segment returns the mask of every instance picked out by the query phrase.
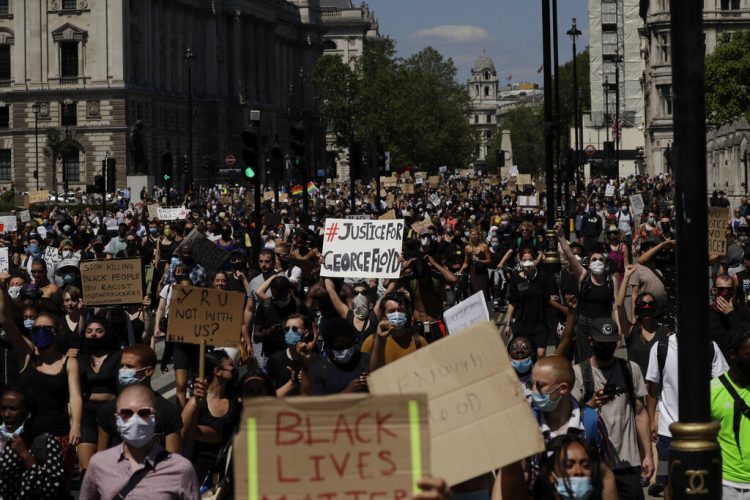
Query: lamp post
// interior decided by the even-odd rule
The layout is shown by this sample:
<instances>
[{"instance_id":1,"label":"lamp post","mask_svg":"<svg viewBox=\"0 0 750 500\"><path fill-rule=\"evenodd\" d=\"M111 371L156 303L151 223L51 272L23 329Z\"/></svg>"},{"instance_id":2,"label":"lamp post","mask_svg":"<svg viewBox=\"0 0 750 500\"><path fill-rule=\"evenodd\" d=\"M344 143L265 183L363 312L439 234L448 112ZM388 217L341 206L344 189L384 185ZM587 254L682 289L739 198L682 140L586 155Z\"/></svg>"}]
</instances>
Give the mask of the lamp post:
<instances>
[{"instance_id":1,"label":"lamp post","mask_svg":"<svg viewBox=\"0 0 750 500\"><path fill-rule=\"evenodd\" d=\"M609 137L610 124L609 101L609 91L610 85L609 80L607 75L605 77L603 85L605 106L604 109L604 121L606 137L606 141L604 150L605 164L606 171L609 172L610 164L611 159L609 153L610 135Z\"/></svg>"},{"instance_id":2,"label":"lamp post","mask_svg":"<svg viewBox=\"0 0 750 500\"><path fill-rule=\"evenodd\" d=\"M573 92L574 114L575 154L573 159L576 171L579 163L581 145L579 142L579 131L580 119L578 93L577 64L577 45L576 47L577 38L582 35L581 31L577 29L576 18L572 18L571 29L565 33L572 39L573 65ZM566 203L568 200L568 181L565 184L565 191Z\"/></svg>"},{"instance_id":3,"label":"lamp post","mask_svg":"<svg viewBox=\"0 0 750 500\"><path fill-rule=\"evenodd\" d=\"M38 116L40 112L41 107L39 102L35 102L32 106L32 111L35 117L35 167L34 176L36 180L36 190L39 191L39 162L38 139Z\"/></svg>"},{"instance_id":4,"label":"lamp post","mask_svg":"<svg viewBox=\"0 0 750 500\"><path fill-rule=\"evenodd\" d=\"M554 101L555 105L554 112L554 130L555 146L554 150L555 158L555 166L557 170L557 179L556 202L558 211L562 205L562 184L561 147L561 136L560 107L560 100L559 83L560 79L558 51L558 30L557 7L557 0L552 0L552 29L553 47L554 79Z\"/></svg>"},{"instance_id":5,"label":"lamp post","mask_svg":"<svg viewBox=\"0 0 750 500\"><path fill-rule=\"evenodd\" d=\"M619 164L620 148L620 138L622 133L621 129L622 125L619 115L620 111L620 80L619 78L621 58L618 45L615 60L615 95L616 99L615 110L615 118L616 130L614 139L615 141L615 171L616 177L619 181L620 166Z\"/></svg>"},{"instance_id":6,"label":"lamp post","mask_svg":"<svg viewBox=\"0 0 750 500\"><path fill-rule=\"evenodd\" d=\"M188 97L188 154L186 178L184 180L185 192L192 189L193 173L193 103L192 80L192 65L194 57L192 49L188 46L186 49L184 57L186 64L187 73Z\"/></svg>"}]
</instances>

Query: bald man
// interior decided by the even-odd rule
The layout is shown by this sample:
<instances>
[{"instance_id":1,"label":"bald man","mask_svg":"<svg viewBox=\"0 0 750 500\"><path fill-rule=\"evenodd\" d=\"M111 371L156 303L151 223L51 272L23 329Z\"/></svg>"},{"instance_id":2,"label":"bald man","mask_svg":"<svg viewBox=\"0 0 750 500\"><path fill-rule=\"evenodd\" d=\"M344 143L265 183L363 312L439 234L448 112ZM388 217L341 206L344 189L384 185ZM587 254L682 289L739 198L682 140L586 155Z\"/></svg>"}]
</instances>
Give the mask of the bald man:
<instances>
[{"instance_id":1,"label":"bald man","mask_svg":"<svg viewBox=\"0 0 750 500\"><path fill-rule=\"evenodd\" d=\"M125 388L117 397L115 417L118 430L123 439L123 443L96 454L92 457L81 488L80 499L87 500L126 498L130 493L135 498L171 498L196 500L200 498L198 478L192 464L180 455L167 452L155 438L155 424L159 417L155 395L148 386L136 384Z\"/></svg>"}]
</instances>

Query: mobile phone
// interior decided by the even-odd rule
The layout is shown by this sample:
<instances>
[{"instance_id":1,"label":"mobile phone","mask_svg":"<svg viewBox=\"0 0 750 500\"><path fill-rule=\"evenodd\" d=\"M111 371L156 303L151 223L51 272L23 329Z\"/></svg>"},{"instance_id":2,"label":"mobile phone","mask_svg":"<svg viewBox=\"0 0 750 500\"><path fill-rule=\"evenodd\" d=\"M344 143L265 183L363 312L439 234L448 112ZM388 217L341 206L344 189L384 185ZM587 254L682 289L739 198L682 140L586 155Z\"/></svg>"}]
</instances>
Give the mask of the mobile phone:
<instances>
[{"instance_id":1,"label":"mobile phone","mask_svg":"<svg viewBox=\"0 0 750 500\"><path fill-rule=\"evenodd\" d=\"M603 390L603 395L608 396L615 396L617 392L617 385L613 383L608 383L604 385Z\"/></svg>"}]
</instances>

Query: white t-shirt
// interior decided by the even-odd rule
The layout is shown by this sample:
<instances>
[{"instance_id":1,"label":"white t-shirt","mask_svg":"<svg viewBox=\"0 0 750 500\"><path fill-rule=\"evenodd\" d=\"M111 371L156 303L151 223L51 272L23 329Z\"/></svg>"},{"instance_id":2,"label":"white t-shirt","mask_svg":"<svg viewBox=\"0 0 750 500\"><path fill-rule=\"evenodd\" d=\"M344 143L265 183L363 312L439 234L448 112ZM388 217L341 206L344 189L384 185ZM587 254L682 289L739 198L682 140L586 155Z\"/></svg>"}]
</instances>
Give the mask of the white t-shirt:
<instances>
[{"instance_id":1,"label":"white t-shirt","mask_svg":"<svg viewBox=\"0 0 750 500\"><path fill-rule=\"evenodd\" d=\"M663 371L664 379L658 405L659 416L658 429L659 435L671 437L669 429L670 424L679 420L678 409L678 371L677 354L678 350L677 335L669 335L667 353ZM658 362L658 342L651 347L646 378L648 382L660 383L660 374ZM712 377L717 377L730 369L725 359L716 343L712 341L714 352L712 363Z\"/></svg>"}]
</instances>

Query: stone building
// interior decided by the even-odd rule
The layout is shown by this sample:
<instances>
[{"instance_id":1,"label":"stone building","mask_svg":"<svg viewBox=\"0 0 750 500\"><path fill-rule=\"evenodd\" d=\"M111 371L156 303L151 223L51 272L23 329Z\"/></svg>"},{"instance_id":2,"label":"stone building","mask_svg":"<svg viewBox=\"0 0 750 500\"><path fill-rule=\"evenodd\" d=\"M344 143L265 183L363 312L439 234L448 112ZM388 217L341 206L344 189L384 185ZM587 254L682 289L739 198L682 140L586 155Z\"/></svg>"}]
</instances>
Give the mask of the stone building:
<instances>
[{"instance_id":1,"label":"stone building","mask_svg":"<svg viewBox=\"0 0 750 500\"><path fill-rule=\"evenodd\" d=\"M646 169L651 174L668 173L672 165L668 164L673 138L671 49L669 0L640 0L640 14L645 23L642 34L643 42L645 105L646 132L645 137ZM744 145L747 135L747 122L741 121L709 132L707 139L708 154L707 161L708 187L737 194L748 191L744 183L744 166L741 162ZM704 0L703 25L705 55L713 51L721 33L750 29L750 0Z\"/></svg>"},{"instance_id":2,"label":"stone building","mask_svg":"<svg viewBox=\"0 0 750 500\"><path fill-rule=\"evenodd\" d=\"M484 166L488 151L488 146L498 129L497 113L499 106L499 83L496 68L491 58L483 51L482 55L477 59L472 68L468 86L471 101L470 106L471 110L469 118L471 126L478 132L480 140L475 156L475 167Z\"/></svg>"},{"instance_id":3,"label":"stone building","mask_svg":"<svg viewBox=\"0 0 750 500\"><path fill-rule=\"evenodd\" d=\"M229 152L240 158L240 131L250 124L250 110L259 110L264 150L277 138L285 148L289 125L302 117L302 110L315 110L309 75L318 54L322 52L322 31L317 0L244 0L240 1L206 0L0 0L0 186L14 183L21 190L35 189L34 171L38 157L40 188L61 190L64 169L70 190L90 184L101 169L101 160L106 154L117 161L117 187L125 186L127 173L141 172L159 176L161 155L168 147L175 158L174 175L179 186L189 147L188 66L192 67L193 125L192 171L196 183L213 178ZM43 154L48 129L55 130L75 146L52 170L50 159ZM131 132L140 120L142 134ZM323 154L312 151L312 162ZM314 123L307 135L316 134ZM184 57L190 47L192 59Z\"/></svg>"}]
</instances>

